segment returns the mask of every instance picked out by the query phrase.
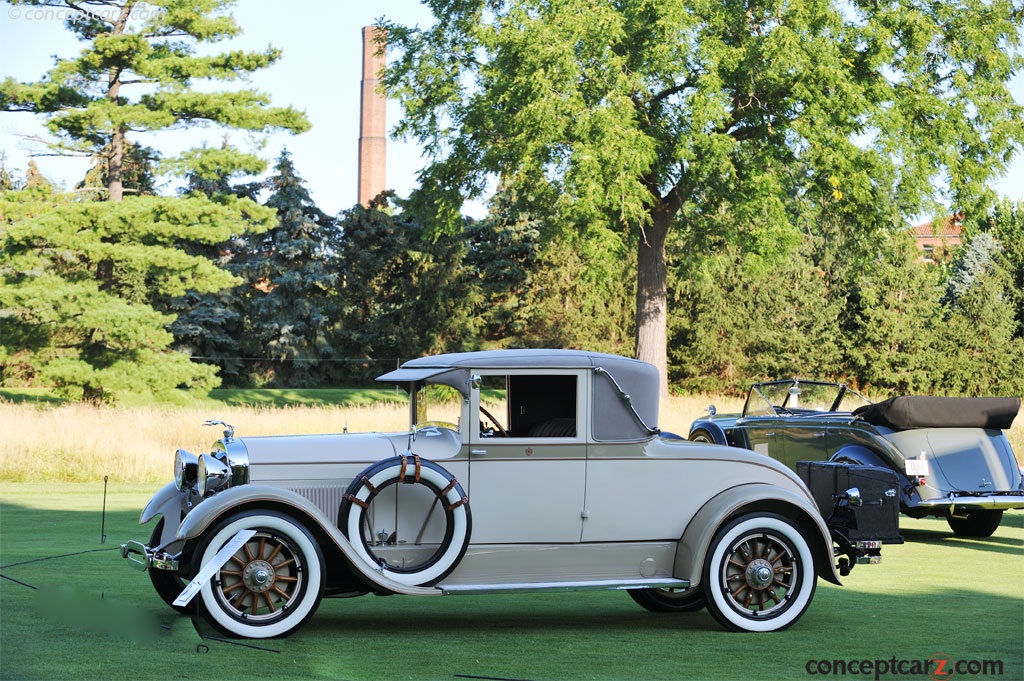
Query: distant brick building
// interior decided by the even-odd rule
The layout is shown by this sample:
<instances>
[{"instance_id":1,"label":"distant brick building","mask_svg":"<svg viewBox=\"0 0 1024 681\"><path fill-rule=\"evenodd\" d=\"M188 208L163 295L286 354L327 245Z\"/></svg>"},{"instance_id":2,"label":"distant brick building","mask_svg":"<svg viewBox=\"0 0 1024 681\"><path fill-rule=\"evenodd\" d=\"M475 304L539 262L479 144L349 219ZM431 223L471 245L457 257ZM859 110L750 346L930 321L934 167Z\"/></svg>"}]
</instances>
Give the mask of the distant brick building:
<instances>
[{"instance_id":1,"label":"distant brick building","mask_svg":"<svg viewBox=\"0 0 1024 681\"><path fill-rule=\"evenodd\" d=\"M963 213L955 213L937 222L928 222L917 225L912 228L912 234L921 253L921 259L930 262L940 262L946 259L950 253L961 245Z\"/></svg>"}]
</instances>

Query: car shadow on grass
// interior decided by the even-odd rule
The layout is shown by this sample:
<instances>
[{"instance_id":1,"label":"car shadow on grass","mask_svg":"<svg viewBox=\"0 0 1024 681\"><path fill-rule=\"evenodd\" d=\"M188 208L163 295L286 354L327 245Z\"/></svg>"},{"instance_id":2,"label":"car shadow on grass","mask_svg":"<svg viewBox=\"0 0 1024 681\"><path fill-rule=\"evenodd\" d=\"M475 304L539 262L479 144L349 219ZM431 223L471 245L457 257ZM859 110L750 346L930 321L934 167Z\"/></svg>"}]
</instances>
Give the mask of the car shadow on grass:
<instances>
[{"instance_id":1,"label":"car shadow on grass","mask_svg":"<svg viewBox=\"0 0 1024 681\"><path fill-rule=\"evenodd\" d=\"M901 518L900 532L906 542L921 543L949 549L961 549L1012 554L1019 554L1024 545L1024 541L1019 537L1019 531L1024 525L1024 513L1015 511L1005 513L1001 524L994 535L989 537L964 537L953 534L944 521L936 518L913 519L909 518Z\"/></svg>"}]
</instances>

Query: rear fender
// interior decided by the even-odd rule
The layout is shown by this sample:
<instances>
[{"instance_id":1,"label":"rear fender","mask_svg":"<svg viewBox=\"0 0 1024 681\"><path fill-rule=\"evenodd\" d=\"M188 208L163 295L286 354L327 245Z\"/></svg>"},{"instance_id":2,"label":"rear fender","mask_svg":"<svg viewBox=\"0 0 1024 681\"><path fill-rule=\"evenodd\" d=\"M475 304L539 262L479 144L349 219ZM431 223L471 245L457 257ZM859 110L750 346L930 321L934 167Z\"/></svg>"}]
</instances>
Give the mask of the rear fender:
<instances>
[{"instance_id":1,"label":"rear fender","mask_svg":"<svg viewBox=\"0 0 1024 681\"><path fill-rule=\"evenodd\" d=\"M292 491L272 486L245 485L225 490L195 506L177 529L177 539L184 541L196 539L216 522L227 514L248 510L277 510L290 516L323 540L331 542L344 557L356 576L372 586L372 590L411 595L441 595L441 590L431 587L419 587L403 585L383 575L374 569L358 556L348 539L326 518L321 510L303 497Z\"/></svg>"},{"instance_id":2,"label":"rear fender","mask_svg":"<svg viewBox=\"0 0 1024 681\"><path fill-rule=\"evenodd\" d=\"M674 574L677 578L690 580L691 586L699 584L708 548L716 532L733 518L749 513L764 512L776 513L792 520L804 533L813 552L817 576L837 585L841 583L834 559L831 535L812 500L783 488L761 483L749 483L725 490L708 501L696 514L687 527L677 547Z\"/></svg>"},{"instance_id":3,"label":"rear fender","mask_svg":"<svg viewBox=\"0 0 1024 681\"><path fill-rule=\"evenodd\" d=\"M852 444L840 448L830 457L829 461L839 463L847 463L872 466L895 471L899 480L900 495L904 505L913 505L915 501L915 492L916 488L910 481L904 470L893 465L893 460L889 460L883 455L872 449L862 445Z\"/></svg>"}]
</instances>

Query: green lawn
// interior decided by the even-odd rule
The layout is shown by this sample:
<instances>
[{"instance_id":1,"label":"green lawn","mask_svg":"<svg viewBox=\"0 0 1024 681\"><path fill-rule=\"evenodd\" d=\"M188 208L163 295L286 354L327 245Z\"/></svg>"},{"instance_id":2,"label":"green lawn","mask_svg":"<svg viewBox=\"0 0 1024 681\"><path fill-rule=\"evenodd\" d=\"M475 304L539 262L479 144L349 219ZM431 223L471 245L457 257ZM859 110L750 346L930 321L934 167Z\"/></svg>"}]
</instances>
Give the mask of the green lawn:
<instances>
[{"instance_id":1,"label":"green lawn","mask_svg":"<svg viewBox=\"0 0 1024 681\"><path fill-rule=\"evenodd\" d=\"M149 486L112 485L107 491L106 544L100 544L103 485L99 484L0 484L0 679L155 679L309 679L352 680L489 678L546 680L577 679L873 679L874 675L807 674L808 661L925 660L939 654L958 661L993 660L1003 664L1002 680L1024 679L1024 512L1010 513L994 537L984 541L954 539L943 521L903 519L904 546L886 547L883 565L858 567L841 588L822 583L807 614L789 631L762 635L725 633L708 614L654 615L639 608L622 592L601 592L429 598L363 596L353 600L325 600L310 624L288 639L231 643L202 638L190 620L174 613L156 597L145 574L128 569L115 549L125 539L147 539L150 528L137 526L138 511L154 490ZM882 672L879 679L929 678Z\"/></svg>"}]
</instances>

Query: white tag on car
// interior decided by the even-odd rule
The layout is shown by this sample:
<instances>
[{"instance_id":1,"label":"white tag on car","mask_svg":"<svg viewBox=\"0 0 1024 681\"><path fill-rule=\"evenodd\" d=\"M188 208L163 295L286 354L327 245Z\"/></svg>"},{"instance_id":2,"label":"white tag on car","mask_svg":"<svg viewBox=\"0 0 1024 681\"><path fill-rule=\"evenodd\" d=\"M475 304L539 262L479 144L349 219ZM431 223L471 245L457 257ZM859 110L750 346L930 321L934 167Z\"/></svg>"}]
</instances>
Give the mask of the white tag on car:
<instances>
[{"instance_id":1,"label":"white tag on car","mask_svg":"<svg viewBox=\"0 0 1024 681\"><path fill-rule=\"evenodd\" d=\"M187 605L216 572L250 539L256 534L256 530L248 529L240 531L220 549L211 561L201 568L198 574L185 588L172 604L180 607Z\"/></svg>"},{"instance_id":2,"label":"white tag on car","mask_svg":"<svg viewBox=\"0 0 1024 681\"><path fill-rule=\"evenodd\" d=\"M908 476L929 476L929 463L927 459L923 457L920 458L908 459L905 460L905 471Z\"/></svg>"}]
</instances>

